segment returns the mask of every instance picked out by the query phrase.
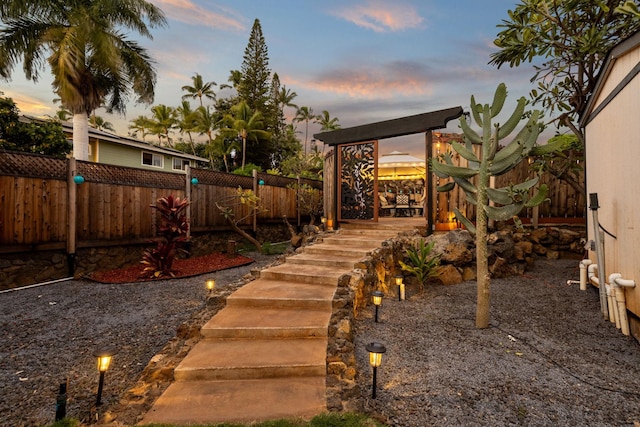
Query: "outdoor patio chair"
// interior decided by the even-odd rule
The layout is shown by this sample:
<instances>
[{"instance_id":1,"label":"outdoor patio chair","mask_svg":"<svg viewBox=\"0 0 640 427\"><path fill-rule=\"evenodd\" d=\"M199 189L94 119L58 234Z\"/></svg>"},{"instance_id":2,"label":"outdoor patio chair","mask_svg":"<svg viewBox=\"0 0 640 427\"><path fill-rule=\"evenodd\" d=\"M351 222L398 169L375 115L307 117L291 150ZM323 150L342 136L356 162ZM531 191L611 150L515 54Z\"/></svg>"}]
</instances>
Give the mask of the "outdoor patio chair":
<instances>
[{"instance_id":1,"label":"outdoor patio chair","mask_svg":"<svg viewBox=\"0 0 640 427\"><path fill-rule=\"evenodd\" d=\"M390 204L386 197L384 195L380 194L379 193L380 211L380 216L390 216L395 214L395 206L394 204Z\"/></svg>"},{"instance_id":2,"label":"outdoor patio chair","mask_svg":"<svg viewBox=\"0 0 640 427\"><path fill-rule=\"evenodd\" d=\"M396 196L395 216L412 216L411 207L411 202L408 194L401 193Z\"/></svg>"}]
</instances>

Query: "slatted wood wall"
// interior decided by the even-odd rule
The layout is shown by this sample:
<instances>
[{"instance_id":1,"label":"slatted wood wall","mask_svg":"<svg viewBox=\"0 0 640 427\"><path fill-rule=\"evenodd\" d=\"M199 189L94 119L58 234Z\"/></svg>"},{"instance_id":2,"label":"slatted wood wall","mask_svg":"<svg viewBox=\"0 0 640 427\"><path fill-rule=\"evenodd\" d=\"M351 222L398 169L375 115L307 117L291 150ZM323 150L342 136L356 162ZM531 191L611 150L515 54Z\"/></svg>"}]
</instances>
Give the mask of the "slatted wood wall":
<instances>
[{"instance_id":1,"label":"slatted wood wall","mask_svg":"<svg viewBox=\"0 0 640 427\"><path fill-rule=\"evenodd\" d=\"M198 185L190 185L191 228L195 231L227 229L228 225L216 206L216 202L222 205L232 205L238 188L255 189L265 209L257 216L257 221L281 221L283 216L297 218L297 192L291 185L305 183L322 190L322 183L318 181L293 179L260 174L256 178L239 176L201 169L191 169L191 175L152 171L76 161L76 171L70 170L71 161L14 153L0 153L0 252L15 252L33 249L55 249L64 247L67 239L70 208L76 208L76 240L80 246L98 246L115 242L136 242L154 237L156 228L157 214L150 206L160 198L170 194L183 198L187 192L186 181L192 177L198 178ZM237 218L244 218L240 225L252 227L254 219L248 207L244 206L238 210ZM74 207L69 206L69 192L72 187L76 190L76 202ZM79 185L72 182L75 174L84 176L85 182Z\"/></svg>"}]
</instances>

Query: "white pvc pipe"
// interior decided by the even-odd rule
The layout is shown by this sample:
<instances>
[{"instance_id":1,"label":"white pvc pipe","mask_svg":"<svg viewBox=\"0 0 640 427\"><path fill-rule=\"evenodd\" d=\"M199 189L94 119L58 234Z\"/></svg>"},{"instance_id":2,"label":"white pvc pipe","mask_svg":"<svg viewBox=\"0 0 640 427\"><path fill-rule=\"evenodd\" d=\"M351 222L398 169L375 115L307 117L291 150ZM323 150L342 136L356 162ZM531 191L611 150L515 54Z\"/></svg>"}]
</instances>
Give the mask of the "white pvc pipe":
<instances>
[{"instance_id":1,"label":"white pvc pipe","mask_svg":"<svg viewBox=\"0 0 640 427\"><path fill-rule=\"evenodd\" d=\"M614 287L611 283L606 283L604 284L606 291L608 312L609 314L609 319L611 323L615 323L617 329L620 329L620 323L617 312Z\"/></svg>"},{"instance_id":2,"label":"white pvc pipe","mask_svg":"<svg viewBox=\"0 0 640 427\"><path fill-rule=\"evenodd\" d=\"M617 314L620 320L620 328L622 333L627 336L630 334L629 325L626 310L626 300L624 287L634 288L636 284L634 280L628 279L623 279L621 273L614 273L609 276L609 282L614 286L617 305Z\"/></svg>"},{"instance_id":3,"label":"white pvc pipe","mask_svg":"<svg viewBox=\"0 0 640 427\"><path fill-rule=\"evenodd\" d=\"M584 259L582 260L581 260L579 265L580 271L580 290L582 291L586 291L587 287L587 280L588 266L592 264L592 261L589 259Z\"/></svg>"},{"instance_id":4,"label":"white pvc pipe","mask_svg":"<svg viewBox=\"0 0 640 427\"><path fill-rule=\"evenodd\" d=\"M27 289L46 285L53 284L65 281L73 280L75 278L73 277L69 277L65 278L59 279L35 284L19 287L9 289L0 291L0 293L5 293L15 291L23 290Z\"/></svg>"},{"instance_id":5,"label":"white pvc pipe","mask_svg":"<svg viewBox=\"0 0 640 427\"><path fill-rule=\"evenodd\" d=\"M597 264L590 264L588 267L588 278L590 282L598 286L600 285L599 279L596 275L597 268Z\"/></svg>"}]
</instances>

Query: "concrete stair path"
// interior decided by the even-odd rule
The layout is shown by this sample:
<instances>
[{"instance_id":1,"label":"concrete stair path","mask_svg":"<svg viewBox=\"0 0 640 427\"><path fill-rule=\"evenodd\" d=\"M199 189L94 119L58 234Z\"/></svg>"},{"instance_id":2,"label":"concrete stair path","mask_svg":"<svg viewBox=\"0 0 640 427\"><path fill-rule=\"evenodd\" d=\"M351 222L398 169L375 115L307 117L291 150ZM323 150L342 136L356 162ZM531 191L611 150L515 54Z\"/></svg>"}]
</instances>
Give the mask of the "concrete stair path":
<instances>
[{"instance_id":1,"label":"concrete stair path","mask_svg":"<svg viewBox=\"0 0 640 427\"><path fill-rule=\"evenodd\" d=\"M366 225L342 224L339 232L325 235L323 242L305 247L304 252L287 258L284 264L261 270L259 278L243 286L228 297L226 306L207 322L201 330L202 338L175 369L173 382L144 417L140 424L156 423L191 424L234 422L249 422L292 417L310 418L326 410L325 387L328 326L332 311L332 302L339 277L351 270L360 259L402 230L398 223L387 225Z\"/></svg>"}]
</instances>

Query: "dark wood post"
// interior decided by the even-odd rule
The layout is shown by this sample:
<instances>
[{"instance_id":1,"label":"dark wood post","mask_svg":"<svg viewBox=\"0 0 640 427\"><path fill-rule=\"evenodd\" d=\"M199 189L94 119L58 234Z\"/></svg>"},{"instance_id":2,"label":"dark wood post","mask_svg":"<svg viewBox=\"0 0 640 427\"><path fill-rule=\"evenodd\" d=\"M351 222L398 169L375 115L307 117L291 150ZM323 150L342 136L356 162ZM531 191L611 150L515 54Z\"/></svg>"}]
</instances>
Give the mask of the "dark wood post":
<instances>
[{"instance_id":1,"label":"dark wood post","mask_svg":"<svg viewBox=\"0 0 640 427\"><path fill-rule=\"evenodd\" d=\"M66 248L67 256L67 260L69 275L73 276L75 272L75 268L77 225L77 185L74 180L76 173L77 163L75 158L72 157L68 159L67 188L68 195L67 240Z\"/></svg>"},{"instance_id":2,"label":"dark wood post","mask_svg":"<svg viewBox=\"0 0 640 427\"><path fill-rule=\"evenodd\" d=\"M432 155L433 134L431 130L430 130L425 133L425 141L426 151L425 155L426 163L426 171L425 169L426 176L425 187L426 185L425 191L427 191L426 206L426 210L425 214L427 225L427 235L432 234L434 229L434 203L433 199L434 195L433 190L433 175L430 170L429 165Z\"/></svg>"}]
</instances>

